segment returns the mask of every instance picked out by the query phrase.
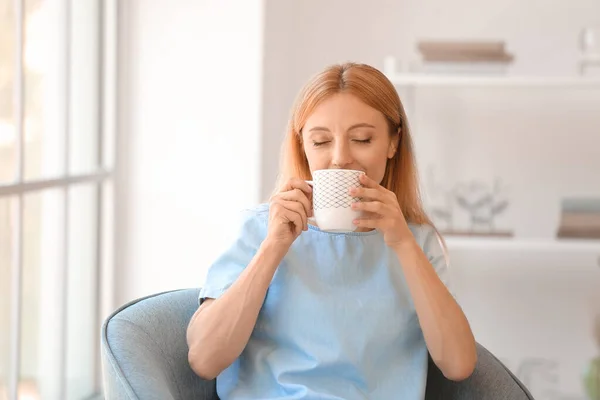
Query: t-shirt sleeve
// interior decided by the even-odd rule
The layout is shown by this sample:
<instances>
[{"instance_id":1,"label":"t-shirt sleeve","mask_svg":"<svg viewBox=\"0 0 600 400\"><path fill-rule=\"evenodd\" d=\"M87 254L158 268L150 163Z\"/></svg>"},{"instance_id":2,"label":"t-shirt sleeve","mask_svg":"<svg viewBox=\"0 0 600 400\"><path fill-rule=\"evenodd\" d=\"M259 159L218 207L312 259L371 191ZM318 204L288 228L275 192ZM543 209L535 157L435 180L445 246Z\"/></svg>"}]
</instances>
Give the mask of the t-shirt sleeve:
<instances>
[{"instance_id":1,"label":"t-shirt sleeve","mask_svg":"<svg viewBox=\"0 0 600 400\"><path fill-rule=\"evenodd\" d=\"M254 211L248 211L243 214L242 221L233 241L229 246L213 263L209 268L206 276L205 283L202 287L199 294L199 305L207 298L218 298L233 284L255 255L266 234L267 223L266 218L258 212Z\"/></svg>"},{"instance_id":2,"label":"t-shirt sleeve","mask_svg":"<svg viewBox=\"0 0 600 400\"><path fill-rule=\"evenodd\" d=\"M449 269L450 265L448 253L439 234L433 227L427 226L424 234L425 238L424 239L423 250L440 279L448 289L451 293L452 291L450 273Z\"/></svg>"}]
</instances>

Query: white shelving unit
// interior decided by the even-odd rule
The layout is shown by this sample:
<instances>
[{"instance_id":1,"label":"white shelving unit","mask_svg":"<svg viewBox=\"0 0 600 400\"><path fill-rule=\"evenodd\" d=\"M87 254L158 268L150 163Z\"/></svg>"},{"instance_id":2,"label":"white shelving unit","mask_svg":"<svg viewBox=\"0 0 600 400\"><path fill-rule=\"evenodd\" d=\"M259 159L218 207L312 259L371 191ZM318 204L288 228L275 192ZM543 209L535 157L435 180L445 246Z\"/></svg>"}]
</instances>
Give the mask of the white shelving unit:
<instances>
[{"instance_id":1,"label":"white shelving unit","mask_svg":"<svg viewBox=\"0 0 600 400\"><path fill-rule=\"evenodd\" d=\"M557 394L555 398L584 398L581 383L581 369L597 351L596 343L590 335L593 318L600 312L600 240L513 237L457 236L446 235L445 239L450 256L450 267L452 286L471 324L475 336L496 353L516 375L529 385L529 377L521 374L530 362L536 363L545 359L556 365L555 383L535 382L532 389L544 393L544 384ZM418 121L418 100L421 88L426 98L430 98L435 89L459 92L464 89L479 91L485 96L487 90L494 91L543 92L537 98L548 96L560 97L570 92L590 92L600 111L600 78L569 76L542 77L537 76L485 75L441 75L400 73L393 59L387 59L383 72L398 89L410 119Z\"/></svg>"},{"instance_id":2,"label":"white shelving unit","mask_svg":"<svg viewBox=\"0 0 600 400\"><path fill-rule=\"evenodd\" d=\"M569 87L600 88L600 77L566 76L518 76L494 74L485 75L451 74L409 73L399 73L396 65L396 61L393 57L389 57L384 60L384 65L383 72L394 85L404 87L431 86L458 86L471 87L475 86L492 87L496 86L507 87Z\"/></svg>"},{"instance_id":3,"label":"white shelving unit","mask_svg":"<svg viewBox=\"0 0 600 400\"><path fill-rule=\"evenodd\" d=\"M470 249L474 248L483 249L489 249L511 251L518 251L524 249L533 249L542 251L546 251L557 250L555 251L570 250L589 251L596 252L600 258L600 241L599 240L575 239L544 239L522 238L518 239L510 238L465 237L455 236L446 236L444 239L447 245L451 249ZM600 259L598 261L600 267Z\"/></svg>"},{"instance_id":4,"label":"white shelving unit","mask_svg":"<svg viewBox=\"0 0 600 400\"><path fill-rule=\"evenodd\" d=\"M468 87L479 86L492 87L496 86L509 87L581 87L590 88L595 87L600 89L600 78L572 77L538 77L491 75L490 76L450 75L414 74L402 74L388 73L387 76L394 85L401 86L459 86Z\"/></svg>"},{"instance_id":5,"label":"white shelving unit","mask_svg":"<svg viewBox=\"0 0 600 400\"><path fill-rule=\"evenodd\" d=\"M536 88L545 89L569 90L573 89L600 90L600 77L568 76L520 76L495 74L483 75L455 74L407 73L399 73L396 61L393 57L389 57L384 60L383 72L398 89L401 93L406 110L410 119L417 111L416 91L420 88L429 88L433 87L446 88L519 88L525 90ZM573 251L592 252L600 257L600 240L580 239L534 239L493 237L461 236L444 236L449 248L454 250L479 249L485 249L509 251L519 251L524 248L535 249L541 251Z\"/></svg>"}]
</instances>

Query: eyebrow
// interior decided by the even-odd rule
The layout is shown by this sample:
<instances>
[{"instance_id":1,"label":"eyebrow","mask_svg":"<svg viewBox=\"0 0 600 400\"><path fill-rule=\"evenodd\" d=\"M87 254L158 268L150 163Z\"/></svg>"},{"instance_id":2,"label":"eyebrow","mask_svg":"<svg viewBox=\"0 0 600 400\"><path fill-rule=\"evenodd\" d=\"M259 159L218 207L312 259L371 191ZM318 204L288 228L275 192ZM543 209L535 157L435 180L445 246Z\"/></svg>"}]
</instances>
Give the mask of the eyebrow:
<instances>
[{"instance_id":1,"label":"eyebrow","mask_svg":"<svg viewBox=\"0 0 600 400\"><path fill-rule=\"evenodd\" d=\"M354 129L361 128L371 128L375 129L375 126L372 125L367 123L358 123L349 127L347 131L350 131ZM317 131L321 131L330 132L329 128L318 126L317 126L310 129L309 132Z\"/></svg>"}]
</instances>

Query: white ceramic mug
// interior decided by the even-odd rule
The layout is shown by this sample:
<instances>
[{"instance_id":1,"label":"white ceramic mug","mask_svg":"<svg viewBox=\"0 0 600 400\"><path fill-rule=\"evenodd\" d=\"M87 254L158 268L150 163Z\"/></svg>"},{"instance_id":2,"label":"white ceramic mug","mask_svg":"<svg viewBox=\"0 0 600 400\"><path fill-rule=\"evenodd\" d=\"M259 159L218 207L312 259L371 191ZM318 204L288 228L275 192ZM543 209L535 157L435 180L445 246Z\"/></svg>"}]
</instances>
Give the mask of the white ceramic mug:
<instances>
[{"instance_id":1,"label":"white ceramic mug","mask_svg":"<svg viewBox=\"0 0 600 400\"><path fill-rule=\"evenodd\" d=\"M350 232L355 231L357 227L353 224L353 220L361 216L362 212L351 209L351 204L360 200L356 197L352 197L349 193L350 188L361 187L359 176L365 173L363 171L342 169L325 169L312 172L313 180L308 182L313 188L313 208L314 216L313 218L320 230L332 232Z\"/></svg>"}]
</instances>

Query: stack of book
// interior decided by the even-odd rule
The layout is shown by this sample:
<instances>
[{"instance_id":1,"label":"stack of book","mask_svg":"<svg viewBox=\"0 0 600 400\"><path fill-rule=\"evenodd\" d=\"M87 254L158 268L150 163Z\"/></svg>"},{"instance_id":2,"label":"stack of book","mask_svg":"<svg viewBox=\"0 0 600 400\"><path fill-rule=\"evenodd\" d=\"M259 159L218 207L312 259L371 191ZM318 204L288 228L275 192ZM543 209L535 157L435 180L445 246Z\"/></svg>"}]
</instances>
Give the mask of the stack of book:
<instances>
[{"instance_id":1,"label":"stack of book","mask_svg":"<svg viewBox=\"0 0 600 400\"><path fill-rule=\"evenodd\" d=\"M577 238L600 239L600 198L567 198L562 200L561 205L561 212L560 225L557 234L558 238Z\"/></svg>"},{"instance_id":2,"label":"stack of book","mask_svg":"<svg viewBox=\"0 0 600 400\"><path fill-rule=\"evenodd\" d=\"M483 74L487 73L498 74L506 73L508 66L512 63L514 56L506 52L504 41L440 41L426 40L417 42L417 48L421 55L421 63L417 66L418 72L427 73L464 73Z\"/></svg>"}]
</instances>

